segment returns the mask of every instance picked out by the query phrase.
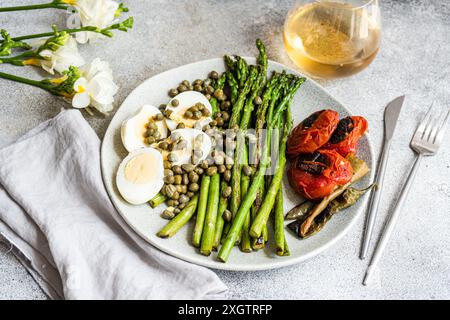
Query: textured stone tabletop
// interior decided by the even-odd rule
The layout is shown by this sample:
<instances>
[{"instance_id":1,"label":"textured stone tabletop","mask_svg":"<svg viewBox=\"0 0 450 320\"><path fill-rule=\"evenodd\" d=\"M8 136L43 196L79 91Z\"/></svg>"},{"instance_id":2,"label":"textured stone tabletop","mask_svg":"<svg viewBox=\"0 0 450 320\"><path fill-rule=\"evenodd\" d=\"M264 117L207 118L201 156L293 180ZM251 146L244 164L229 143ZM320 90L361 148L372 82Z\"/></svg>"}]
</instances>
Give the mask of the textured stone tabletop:
<instances>
[{"instance_id":1,"label":"textured stone tabletop","mask_svg":"<svg viewBox=\"0 0 450 320\"><path fill-rule=\"evenodd\" d=\"M423 162L396 230L380 264L380 276L371 287L365 287L360 284L368 261L359 261L358 256L364 220L361 216L354 228L337 244L324 253L301 264L276 270L255 272L216 272L238 298L307 299L419 299L450 298L450 143L445 143L438 155ZM441 0L419 1L381 0L383 30L381 51L372 65L360 74L347 79L321 82L328 91L346 105L353 113L366 116L370 124L369 136L378 157L382 138L382 107L394 97L405 93L407 97L393 145L376 232L381 228L413 160L413 155L408 146L412 134L423 113L433 100L440 108L450 108L450 2ZM176 66L229 53L255 56L254 41L258 36L267 43L269 58L293 66L283 51L281 31L284 19L294 1L269 0L177 1L134 0L126 1L136 22L135 28L129 34L117 33L113 39L81 47L81 52L87 60L100 57L110 62L120 89L115 102L116 109L133 88L149 77ZM41 122L54 116L66 105L63 101L37 89L0 80L0 147L9 143ZM7 247L0 245L0 299L46 299L32 278L9 252ZM8 29L13 36L47 31L52 22L64 27L67 17L64 12L47 11L0 13L0 28ZM1 65L2 71L38 78L44 74L34 69ZM96 116L86 118L102 138L112 115L104 118ZM8 6L44 2L33 0L10 0ZM450 129L445 140L450 139Z\"/></svg>"}]
</instances>

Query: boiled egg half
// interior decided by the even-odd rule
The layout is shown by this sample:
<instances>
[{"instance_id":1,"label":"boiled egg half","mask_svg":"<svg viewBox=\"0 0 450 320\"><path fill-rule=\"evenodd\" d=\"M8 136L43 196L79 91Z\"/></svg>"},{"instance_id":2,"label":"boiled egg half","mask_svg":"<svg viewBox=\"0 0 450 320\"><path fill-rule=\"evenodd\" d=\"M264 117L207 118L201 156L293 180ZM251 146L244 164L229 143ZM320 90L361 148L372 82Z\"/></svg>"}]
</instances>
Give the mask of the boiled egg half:
<instances>
[{"instance_id":1,"label":"boiled egg half","mask_svg":"<svg viewBox=\"0 0 450 320\"><path fill-rule=\"evenodd\" d=\"M156 125L156 129L159 133L159 138L163 139L167 137L168 133L167 127L162 114L159 109L151 105L144 105L136 115L123 122L121 129L121 136L122 142L127 151L131 152L138 149L149 147L150 144L147 143L147 137L146 133L148 129L147 125L151 122ZM156 116L160 117L160 120L154 120Z\"/></svg>"},{"instance_id":2,"label":"boiled egg half","mask_svg":"<svg viewBox=\"0 0 450 320\"><path fill-rule=\"evenodd\" d=\"M212 107L209 101L203 94L196 91L186 91L177 95L168 102L166 109L171 111L169 118L170 119L166 119L167 126L171 131L175 130L179 123L184 123L186 128L192 128L196 127L196 123L198 123L200 128L201 128L211 122L212 120L211 116L207 117L203 116L199 119L189 119L184 116L186 111L190 108L199 103L204 105L209 112L210 115L212 114ZM175 100L178 102L174 105L173 100Z\"/></svg>"},{"instance_id":3,"label":"boiled egg half","mask_svg":"<svg viewBox=\"0 0 450 320\"><path fill-rule=\"evenodd\" d=\"M125 200L131 204L137 205L145 203L152 199L161 189L164 184L163 178L164 178L163 156L159 151L150 147L132 151L121 163L118 169L116 177L116 184L120 193Z\"/></svg>"}]
</instances>

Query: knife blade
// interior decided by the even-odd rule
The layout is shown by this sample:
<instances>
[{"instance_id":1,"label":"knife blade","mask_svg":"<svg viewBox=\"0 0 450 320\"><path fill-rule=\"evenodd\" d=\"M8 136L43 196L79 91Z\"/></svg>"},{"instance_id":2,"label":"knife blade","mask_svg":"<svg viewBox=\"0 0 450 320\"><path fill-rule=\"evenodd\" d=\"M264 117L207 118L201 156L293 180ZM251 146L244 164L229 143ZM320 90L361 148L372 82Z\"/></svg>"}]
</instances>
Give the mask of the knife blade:
<instances>
[{"instance_id":1,"label":"knife blade","mask_svg":"<svg viewBox=\"0 0 450 320\"><path fill-rule=\"evenodd\" d=\"M404 95L396 98L387 104L384 114L384 138L382 151L379 162L374 183L377 183L378 188L373 188L366 220L366 225L364 233L360 256L361 259L365 259L367 255L376 219L378 208L382 193L384 180L388 159L391 142L403 104L405 97Z\"/></svg>"}]
</instances>

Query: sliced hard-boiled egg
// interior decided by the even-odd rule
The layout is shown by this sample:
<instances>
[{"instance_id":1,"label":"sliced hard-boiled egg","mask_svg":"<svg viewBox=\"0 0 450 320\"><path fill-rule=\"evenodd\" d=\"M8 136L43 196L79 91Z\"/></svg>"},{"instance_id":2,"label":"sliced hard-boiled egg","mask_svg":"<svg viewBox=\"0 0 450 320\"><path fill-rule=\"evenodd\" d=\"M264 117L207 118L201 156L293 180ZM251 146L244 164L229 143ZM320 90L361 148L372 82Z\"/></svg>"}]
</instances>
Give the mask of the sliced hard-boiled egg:
<instances>
[{"instance_id":1,"label":"sliced hard-boiled egg","mask_svg":"<svg viewBox=\"0 0 450 320\"><path fill-rule=\"evenodd\" d=\"M145 148L149 146L146 133L148 129L147 127L150 122L154 123L159 134L159 138L162 139L167 137L168 130L162 114L159 109L151 105L144 105L136 115L123 122L121 129L121 136L124 147L130 152L141 148ZM155 116L159 116L161 120L154 120Z\"/></svg>"},{"instance_id":2,"label":"sliced hard-boiled egg","mask_svg":"<svg viewBox=\"0 0 450 320\"><path fill-rule=\"evenodd\" d=\"M136 150L131 152L121 163L117 171L116 180L117 188L124 199L131 204L137 205L145 203L152 199L160 190L164 184L163 178L164 177L163 155L157 150L151 147Z\"/></svg>"},{"instance_id":3,"label":"sliced hard-boiled egg","mask_svg":"<svg viewBox=\"0 0 450 320\"><path fill-rule=\"evenodd\" d=\"M199 119L189 119L184 116L186 111L190 108L199 103L204 105L209 112L210 115L212 114L212 107L208 100L202 93L195 91L186 91L177 95L171 99L167 105L166 110L170 110L171 112L169 119L166 119L166 123L168 127L171 131L175 130L179 123L184 123L186 128L194 128L197 122L201 128L211 122L212 120L211 116L207 117L203 116ZM173 101L176 100L177 102L175 107Z\"/></svg>"},{"instance_id":4,"label":"sliced hard-boiled egg","mask_svg":"<svg viewBox=\"0 0 450 320\"><path fill-rule=\"evenodd\" d=\"M167 151L163 151L164 159L168 159L170 154L172 159L174 159L171 164L177 165L188 164L186 163L198 164L202 160L206 159L211 150L212 146L211 138L201 130L195 129L187 128L185 129L177 129L172 132L170 138L171 142L175 142L173 149L169 152ZM192 157L195 151L196 153L196 157Z\"/></svg>"}]
</instances>

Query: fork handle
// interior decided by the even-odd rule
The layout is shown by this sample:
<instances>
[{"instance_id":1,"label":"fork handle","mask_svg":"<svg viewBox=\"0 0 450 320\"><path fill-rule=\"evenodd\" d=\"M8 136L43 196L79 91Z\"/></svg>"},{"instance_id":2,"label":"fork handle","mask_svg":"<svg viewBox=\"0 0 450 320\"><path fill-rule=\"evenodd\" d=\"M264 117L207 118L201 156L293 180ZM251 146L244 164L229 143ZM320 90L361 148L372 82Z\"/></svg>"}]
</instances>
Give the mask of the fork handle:
<instances>
[{"instance_id":1,"label":"fork handle","mask_svg":"<svg viewBox=\"0 0 450 320\"><path fill-rule=\"evenodd\" d=\"M421 160L423 156L419 153L416 157L415 161L401 192L394 209L387 222L385 226L370 263L365 275L363 283L364 285L368 284L373 273L384 251L395 226L403 205L409 193L411 187L413 183L419 167Z\"/></svg>"},{"instance_id":2,"label":"fork handle","mask_svg":"<svg viewBox=\"0 0 450 320\"><path fill-rule=\"evenodd\" d=\"M383 189L384 180L388 159L390 147L390 141L386 141L384 145L378 166L377 170L377 174L374 182L376 183L377 187L372 190L365 226L362 245L360 255L360 259L365 259L367 255L375 223L379 205Z\"/></svg>"}]
</instances>

